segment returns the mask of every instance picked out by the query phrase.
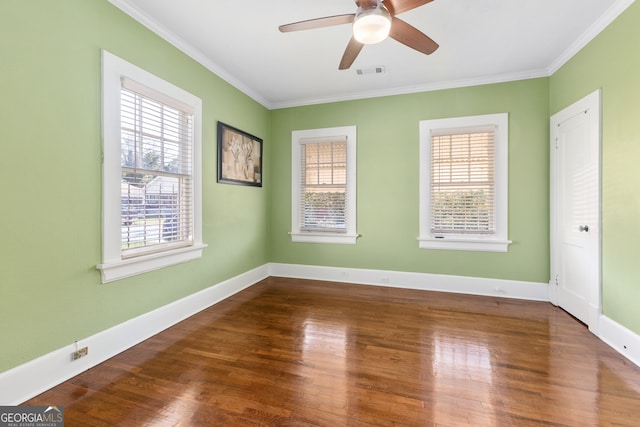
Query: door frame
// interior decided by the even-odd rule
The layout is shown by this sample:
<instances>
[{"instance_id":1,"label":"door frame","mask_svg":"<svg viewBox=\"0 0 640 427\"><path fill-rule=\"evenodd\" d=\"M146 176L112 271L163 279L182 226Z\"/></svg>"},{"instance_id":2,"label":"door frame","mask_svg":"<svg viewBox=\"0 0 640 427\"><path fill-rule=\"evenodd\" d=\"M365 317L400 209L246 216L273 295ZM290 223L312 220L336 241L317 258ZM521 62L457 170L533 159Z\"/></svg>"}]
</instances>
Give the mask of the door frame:
<instances>
[{"instance_id":1,"label":"door frame","mask_svg":"<svg viewBox=\"0 0 640 427\"><path fill-rule=\"evenodd\" d=\"M560 205L559 200L560 164L556 147L557 137L557 129L560 124L569 119L590 110L594 112L590 125L591 131L597 135L590 134L597 142L597 147L591 147L596 155L597 169L597 187L592 190L597 192L598 202L595 224L589 224L589 233L594 233L597 244L597 264L594 268L597 278L587 291L588 313L587 325L592 333L599 336L599 322L602 311L601 295L602 291L602 270L601 266L602 242L601 226L602 222L601 159L601 90L598 89L552 116L550 120L550 266L549 299L554 305L558 305L558 278L560 263L560 225L558 220Z\"/></svg>"}]
</instances>

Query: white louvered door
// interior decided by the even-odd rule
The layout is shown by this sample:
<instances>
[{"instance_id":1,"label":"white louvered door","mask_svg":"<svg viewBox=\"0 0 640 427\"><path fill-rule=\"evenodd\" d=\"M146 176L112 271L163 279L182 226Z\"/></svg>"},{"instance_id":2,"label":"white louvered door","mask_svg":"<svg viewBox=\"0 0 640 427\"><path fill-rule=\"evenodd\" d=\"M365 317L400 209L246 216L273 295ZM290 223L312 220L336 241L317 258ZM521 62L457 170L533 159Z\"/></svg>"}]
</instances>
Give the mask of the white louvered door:
<instances>
[{"instance_id":1,"label":"white louvered door","mask_svg":"<svg viewBox=\"0 0 640 427\"><path fill-rule=\"evenodd\" d=\"M600 308L600 130L599 94L597 92L553 116L551 121L552 193L551 211L552 217L552 270L551 285L555 292L551 300L588 326L596 331Z\"/></svg>"}]
</instances>

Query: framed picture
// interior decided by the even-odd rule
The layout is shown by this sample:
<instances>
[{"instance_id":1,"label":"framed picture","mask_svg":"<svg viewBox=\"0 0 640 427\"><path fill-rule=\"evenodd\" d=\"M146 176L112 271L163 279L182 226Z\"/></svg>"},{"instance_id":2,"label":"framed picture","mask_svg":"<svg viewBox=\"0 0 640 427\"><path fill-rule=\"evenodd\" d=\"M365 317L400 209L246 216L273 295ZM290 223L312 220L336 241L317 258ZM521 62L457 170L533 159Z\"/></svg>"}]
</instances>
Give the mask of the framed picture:
<instances>
[{"instance_id":1,"label":"framed picture","mask_svg":"<svg viewBox=\"0 0 640 427\"><path fill-rule=\"evenodd\" d=\"M232 184L262 187L262 150L263 140L226 124L218 121L218 178L216 182Z\"/></svg>"}]
</instances>

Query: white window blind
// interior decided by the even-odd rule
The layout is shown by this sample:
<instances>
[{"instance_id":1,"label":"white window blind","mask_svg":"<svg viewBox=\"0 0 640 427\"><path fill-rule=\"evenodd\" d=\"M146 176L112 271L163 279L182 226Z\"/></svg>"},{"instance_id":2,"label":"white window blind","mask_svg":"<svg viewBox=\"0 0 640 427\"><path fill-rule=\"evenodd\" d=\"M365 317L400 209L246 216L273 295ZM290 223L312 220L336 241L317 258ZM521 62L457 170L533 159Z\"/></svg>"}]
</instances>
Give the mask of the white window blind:
<instances>
[{"instance_id":1,"label":"white window blind","mask_svg":"<svg viewBox=\"0 0 640 427\"><path fill-rule=\"evenodd\" d=\"M430 180L431 232L435 234L492 234L496 231L495 214L495 191L494 168L495 158L494 151L495 125L461 129L440 129L431 131L431 173Z\"/></svg>"},{"instance_id":2,"label":"white window blind","mask_svg":"<svg viewBox=\"0 0 640 427\"><path fill-rule=\"evenodd\" d=\"M193 118L192 108L180 102L129 79L122 78L121 101L121 236L122 259L193 244Z\"/></svg>"},{"instance_id":3,"label":"white window blind","mask_svg":"<svg viewBox=\"0 0 640 427\"><path fill-rule=\"evenodd\" d=\"M347 211L347 137L312 138L300 140L300 161L300 231L325 231L345 233L347 229L346 225Z\"/></svg>"}]
</instances>

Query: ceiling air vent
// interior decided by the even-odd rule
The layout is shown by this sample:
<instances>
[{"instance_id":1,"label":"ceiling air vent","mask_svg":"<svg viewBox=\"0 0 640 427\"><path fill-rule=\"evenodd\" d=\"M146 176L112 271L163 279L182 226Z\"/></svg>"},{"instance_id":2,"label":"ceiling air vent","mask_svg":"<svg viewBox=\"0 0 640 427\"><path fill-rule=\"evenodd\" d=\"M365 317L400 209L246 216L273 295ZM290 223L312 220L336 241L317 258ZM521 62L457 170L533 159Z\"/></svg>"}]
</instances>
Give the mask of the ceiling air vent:
<instances>
[{"instance_id":1,"label":"ceiling air vent","mask_svg":"<svg viewBox=\"0 0 640 427\"><path fill-rule=\"evenodd\" d=\"M383 66L376 66L372 67L356 69L356 74L358 75L377 74L381 74L385 73L385 67Z\"/></svg>"}]
</instances>

